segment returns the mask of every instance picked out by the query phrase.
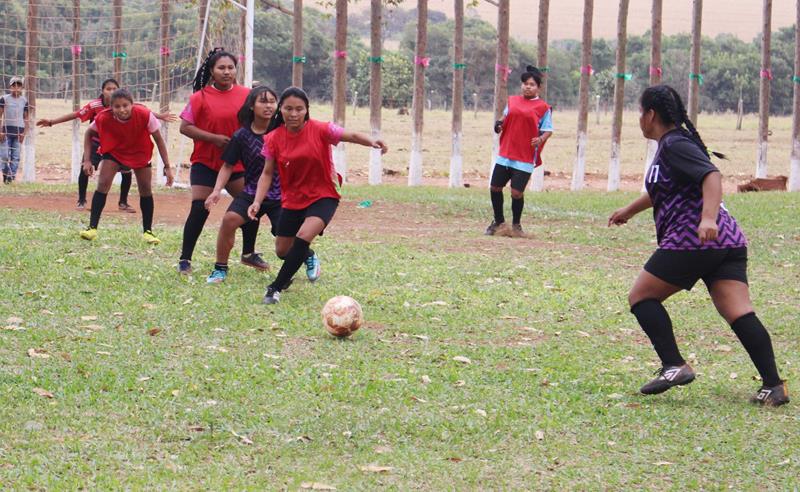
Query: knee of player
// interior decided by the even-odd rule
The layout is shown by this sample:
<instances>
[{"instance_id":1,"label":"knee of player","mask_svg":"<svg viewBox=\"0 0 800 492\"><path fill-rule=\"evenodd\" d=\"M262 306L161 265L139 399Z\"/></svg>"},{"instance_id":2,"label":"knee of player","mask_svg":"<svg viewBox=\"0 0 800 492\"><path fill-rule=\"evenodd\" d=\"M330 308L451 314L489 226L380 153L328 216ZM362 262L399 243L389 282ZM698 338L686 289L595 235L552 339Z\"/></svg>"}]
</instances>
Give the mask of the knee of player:
<instances>
[{"instance_id":1,"label":"knee of player","mask_svg":"<svg viewBox=\"0 0 800 492\"><path fill-rule=\"evenodd\" d=\"M513 189L511 189L511 197L514 199L519 199L523 197L524 195L524 191L517 190Z\"/></svg>"}]
</instances>

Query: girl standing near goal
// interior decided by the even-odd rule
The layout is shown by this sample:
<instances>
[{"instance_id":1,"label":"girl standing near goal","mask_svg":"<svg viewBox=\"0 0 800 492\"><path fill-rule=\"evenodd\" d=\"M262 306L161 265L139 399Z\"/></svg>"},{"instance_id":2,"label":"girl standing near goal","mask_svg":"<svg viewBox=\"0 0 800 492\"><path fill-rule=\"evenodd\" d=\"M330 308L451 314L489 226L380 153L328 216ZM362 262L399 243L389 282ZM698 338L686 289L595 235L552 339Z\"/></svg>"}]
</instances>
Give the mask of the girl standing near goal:
<instances>
[{"instance_id":1,"label":"girl standing near goal","mask_svg":"<svg viewBox=\"0 0 800 492\"><path fill-rule=\"evenodd\" d=\"M490 194L494 218L485 231L486 235L504 234L514 237L525 237L521 224L521 218L524 205L524 191L535 167L542 165L541 153L546 142L553 132L551 107L538 96L543 74L534 66L527 66L525 71L521 76L521 95L509 97L503 119L495 122L494 131L500 134L500 148L493 170L490 185ZM512 226L510 231L505 223L503 189L510 181L511 192Z\"/></svg>"},{"instance_id":2,"label":"girl standing near goal","mask_svg":"<svg viewBox=\"0 0 800 492\"><path fill-rule=\"evenodd\" d=\"M250 91L246 88L236 84L237 63L235 56L219 48L211 51L197 72L193 86L194 91L186 107L181 114L181 133L194 140L194 148L190 159L192 163L190 174L192 201L190 211L184 226L182 249L178 264L179 273L188 275L192 272L191 262L194 249L209 214L204 202L212 192L217 182L218 174L224 163L222 153L234 133L239 127L237 113L244 103ZM260 270L268 269L266 262L254 252L258 226L258 221L248 221L241 226L243 237L242 263ZM244 188L244 166L239 162L234 165L225 189L235 198Z\"/></svg>"},{"instance_id":3,"label":"girl standing near goal","mask_svg":"<svg viewBox=\"0 0 800 492\"><path fill-rule=\"evenodd\" d=\"M270 120L273 116L277 107L277 96L273 90L264 85L251 90L238 115L241 126L233 135L221 157L225 164L219 172L214 190L205 201L205 205L208 210L219 201L221 192L228 182L236 163L242 162L245 169L245 185L243 191L235 197L226 212L219 230L217 242L216 261L214 269L207 279L207 283L223 283L227 278L229 254L234 245L236 229L249 222L248 209L253 202L258 181L264 166L262 151L264 140ZM273 180L269 191L256 216L256 220L266 214L271 222L273 234L280 214L280 204L281 190L278 176L273 173Z\"/></svg>"},{"instance_id":4,"label":"girl standing near goal","mask_svg":"<svg viewBox=\"0 0 800 492\"><path fill-rule=\"evenodd\" d=\"M275 279L268 287L263 300L266 305L279 302L281 291L286 288L301 265L306 262L308 278L314 281L319 275L319 261L309 247L315 237L322 234L332 218L338 206L340 195L338 191L339 179L334 167L331 154L331 146L343 141L381 149L384 154L389 149L382 140L374 140L364 133L350 132L332 123L326 123L310 119L308 97L302 89L291 87L282 92L276 113L269 125L262 152L265 158L265 164L257 186L253 203L248 210L248 215L254 219L259 212L272 182L274 170L278 169L281 185L281 199L282 209L276 232L276 255L285 260Z\"/></svg>"},{"instance_id":5,"label":"girl standing near goal","mask_svg":"<svg viewBox=\"0 0 800 492\"><path fill-rule=\"evenodd\" d=\"M641 97L640 126L645 137L659 141L656 155L646 174L646 193L628 205L614 212L607 223L621 225L638 213L652 207L657 231L658 248L644 266L628 295L631 311L651 341L662 363L657 377L640 388L643 394L658 394L678 385L690 384L696 375L678 351L670 317L661 303L681 289L690 290L699 279L703 280L719 313L730 325L749 355L760 375L763 385L750 401L769 406L777 406L789 402L788 392L784 381L779 377L770 336L754 312L747 283L747 241L737 223L721 204L722 187L720 171L709 161L709 152L687 115L683 102L677 92L669 86L662 85L646 88Z\"/></svg>"},{"instance_id":6,"label":"girl standing near goal","mask_svg":"<svg viewBox=\"0 0 800 492\"><path fill-rule=\"evenodd\" d=\"M93 122L97 115L109 107L111 94L120 88L119 84L113 77L102 82L100 96L88 103L78 111L66 114L54 119L41 119L35 124L40 127L50 127L54 125L78 119L82 122ZM137 212L128 203L128 196L132 181L132 175L130 171L121 171L119 210L131 213ZM86 194L88 186L89 176L81 169L78 180L78 193L77 210L84 210L86 206ZM100 142L98 138L93 138L90 158L94 171L98 168L101 158L97 151ZM177 121L177 117L169 112L163 114L153 112L157 119L168 122Z\"/></svg>"},{"instance_id":7,"label":"girl standing near goal","mask_svg":"<svg viewBox=\"0 0 800 492\"><path fill-rule=\"evenodd\" d=\"M126 89L117 89L110 97L110 108L98 114L84 137L84 158L83 169L90 177L95 170L90 158L93 138L99 137L100 143L98 152L102 155L97 188L93 195L89 228L80 233L81 238L88 240L96 239L98 225L114 175L119 171L130 170L135 174L140 197L140 207L142 212L143 238L148 244L157 244L161 242L152 232L154 205L151 188L152 176L151 160L154 140L162 159L168 187L172 185L173 175L165 143L159 130L160 124L151 111L144 106L134 104L132 96Z\"/></svg>"}]
</instances>

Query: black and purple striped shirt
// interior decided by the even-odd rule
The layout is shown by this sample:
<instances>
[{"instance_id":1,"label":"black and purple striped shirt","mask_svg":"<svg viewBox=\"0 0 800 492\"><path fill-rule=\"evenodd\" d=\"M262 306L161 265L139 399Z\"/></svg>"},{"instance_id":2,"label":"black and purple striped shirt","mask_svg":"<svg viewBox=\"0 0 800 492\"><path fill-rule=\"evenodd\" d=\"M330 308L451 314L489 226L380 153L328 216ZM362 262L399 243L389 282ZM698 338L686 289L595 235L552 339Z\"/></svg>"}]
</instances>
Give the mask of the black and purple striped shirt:
<instances>
[{"instance_id":1,"label":"black and purple striped shirt","mask_svg":"<svg viewBox=\"0 0 800 492\"><path fill-rule=\"evenodd\" d=\"M669 250L725 249L747 246L747 240L735 220L721 204L717 220L718 236L716 240L700 243L698 235L698 227L701 220L703 205L702 182L709 173L718 171L704 151L681 130L676 129L665 134L659 142L658 149L651 165L647 171L645 185L653 205L653 211L659 248Z\"/></svg>"},{"instance_id":2,"label":"black and purple striped shirt","mask_svg":"<svg viewBox=\"0 0 800 492\"><path fill-rule=\"evenodd\" d=\"M257 184L265 164L265 159L262 153L264 141L264 135L254 133L251 128L240 127L233 135L225 149L221 158L227 165L234 166L237 162L241 161L245 169L245 184L243 192L250 195L255 195ZM273 177L271 186L265 199L272 200L281 200L280 178L276 167Z\"/></svg>"}]
</instances>

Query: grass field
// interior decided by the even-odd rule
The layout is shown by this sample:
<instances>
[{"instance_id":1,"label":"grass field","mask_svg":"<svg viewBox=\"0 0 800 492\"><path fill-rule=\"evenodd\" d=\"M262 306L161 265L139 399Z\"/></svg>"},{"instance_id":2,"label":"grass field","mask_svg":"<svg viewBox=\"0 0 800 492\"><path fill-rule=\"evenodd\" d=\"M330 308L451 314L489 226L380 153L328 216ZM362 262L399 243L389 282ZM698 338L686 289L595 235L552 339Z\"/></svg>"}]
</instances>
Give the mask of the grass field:
<instances>
[{"instance_id":1,"label":"grass field","mask_svg":"<svg viewBox=\"0 0 800 492\"><path fill-rule=\"evenodd\" d=\"M754 174L755 166L758 122L757 115L746 115L742 131L735 131L736 116L731 114L700 114L698 127L707 145L728 155L729 161L717 161L725 176L742 182ZM467 178L487 175L490 169L493 117L490 112L478 112L477 117L470 111L465 111L463 123L464 174ZM423 156L424 175L429 178L449 176L451 144L451 114L441 109L425 112ZM67 182L69 174L71 139L71 124L64 124L49 128L37 130L37 157L39 173L49 177L48 181ZM547 145L545 156L545 168L555 173L571 175L575 157L577 112L556 110L554 117L556 132ZM410 115L397 115L397 110L383 109L383 134L391 150L384 158L384 168L407 176L412 123ZM596 124L596 116L593 112L589 118L589 137L586 172L605 182L610 154L611 113L601 113L600 124ZM646 146L638 126L638 112L626 112L624 119L621 171L624 176L642 176ZM770 175L789 175L789 158L791 146L791 117L772 117L770 127L773 132L768 153ZM192 143L177 132L177 124L173 124L169 136L169 150L173 161L188 163ZM347 146L348 171L366 176L368 171L368 149L357 146ZM71 107L62 100L39 100L38 118L52 118L69 112ZM346 125L350 130L369 131L369 108L358 108L355 115L348 108ZM316 119L331 120L332 106L312 103L310 114ZM183 106L174 102L172 112L179 113ZM554 184L545 180L545 187L552 189ZM183 174L184 181L188 179L188 173ZM632 189L638 189L637 182Z\"/></svg>"},{"instance_id":2,"label":"grass field","mask_svg":"<svg viewBox=\"0 0 800 492\"><path fill-rule=\"evenodd\" d=\"M765 410L746 403L759 384L749 359L726 324L715 314L702 285L667 302L683 352L700 374L695 384L647 399L636 392L656 368L656 356L626 306L626 292L654 245L652 220L646 212L624 228L605 228L607 215L635 195L552 192L528 198L525 211L532 240L482 237L489 208L484 190L350 186L337 219L315 247L323 259L323 277L316 285L299 278L275 308L259 304L271 274L260 274L235 264L226 285L207 286L203 279L212 262L214 233L207 227L196 252L196 274L190 282L173 272L181 235L179 226L157 225L164 243L153 249L140 243L137 220L104 219L101 239L91 244L76 238L86 216L0 208L0 489L294 490L328 486L343 490L687 490L795 490L800 487L799 404ZM755 304L774 341L780 370L796 393L800 376L797 305L800 294L800 201L797 194L762 193L730 196L725 202L750 237L750 277ZM363 306L368 325L349 340L333 340L322 329L318 313L326 299L337 294L353 295ZM50 187L19 185L16 192L40 194L46 202ZM356 209L356 202L372 199L372 208ZM261 250L269 251L269 238L260 236Z\"/></svg>"}]
</instances>

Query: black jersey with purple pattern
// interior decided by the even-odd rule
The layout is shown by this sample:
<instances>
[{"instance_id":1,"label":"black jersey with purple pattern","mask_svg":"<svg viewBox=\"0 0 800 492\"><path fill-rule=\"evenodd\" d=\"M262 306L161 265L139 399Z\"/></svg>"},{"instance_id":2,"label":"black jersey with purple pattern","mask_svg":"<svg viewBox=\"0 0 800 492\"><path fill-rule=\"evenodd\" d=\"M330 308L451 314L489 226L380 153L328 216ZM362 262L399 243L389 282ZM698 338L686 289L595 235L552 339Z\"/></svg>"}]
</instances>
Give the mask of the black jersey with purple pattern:
<instances>
[{"instance_id":1,"label":"black jersey with purple pattern","mask_svg":"<svg viewBox=\"0 0 800 492\"><path fill-rule=\"evenodd\" d=\"M652 202L659 249L677 250L722 249L743 247L747 246L747 240L735 220L721 204L717 220L718 235L716 240L700 243L698 235L698 227L701 219L703 206L702 187L703 179L710 173L719 171L711 162L707 154L682 130L676 129L665 134L659 142L658 149L651 165L646 172L645 186Z\"/></svg>"}]
</instances>

